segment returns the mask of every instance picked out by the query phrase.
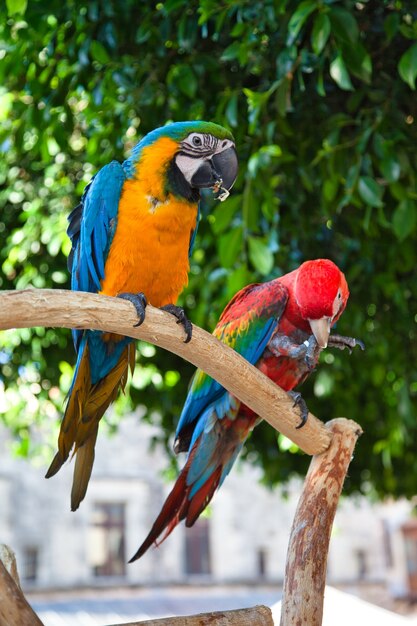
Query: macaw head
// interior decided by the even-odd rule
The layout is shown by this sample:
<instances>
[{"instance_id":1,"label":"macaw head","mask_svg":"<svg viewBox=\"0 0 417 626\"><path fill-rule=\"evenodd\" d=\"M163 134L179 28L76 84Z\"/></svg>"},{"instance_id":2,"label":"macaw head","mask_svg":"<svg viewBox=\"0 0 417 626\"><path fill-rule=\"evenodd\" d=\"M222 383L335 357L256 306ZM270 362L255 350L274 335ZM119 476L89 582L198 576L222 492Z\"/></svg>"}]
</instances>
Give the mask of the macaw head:
<instances>
[{"instance_id":1,"label":"macaw head","mask_svg":"<svg viewBox=\"0 0 417 626\"><path fill-rule=\"evenodd\" d=\"M234 139L230 132L221 126L213 123L201 121L190 121L173 123L155 130L144 137L135 147L130 158L124 163L128 177L140 179L149 187L149 195L161 199L170 193L195 203L199 198L201 188L211 188L217 195L218 199L222 200L226 198L237 177L238 165Z\"/></svg>"},{"instance_id":2,"label":"macaw head","mask_svg":"<svg viewBox=\"0 0 417 626\"><path fill-rule=\"evenodd\" d=\"M334 263L326 258L304 262L295 273L294 294L299 313L304 321L308 324L320 347L325 349L332 325L337 321L344 310L349 296L349 289L344 275Z\"/></svg>"}]
</instances>

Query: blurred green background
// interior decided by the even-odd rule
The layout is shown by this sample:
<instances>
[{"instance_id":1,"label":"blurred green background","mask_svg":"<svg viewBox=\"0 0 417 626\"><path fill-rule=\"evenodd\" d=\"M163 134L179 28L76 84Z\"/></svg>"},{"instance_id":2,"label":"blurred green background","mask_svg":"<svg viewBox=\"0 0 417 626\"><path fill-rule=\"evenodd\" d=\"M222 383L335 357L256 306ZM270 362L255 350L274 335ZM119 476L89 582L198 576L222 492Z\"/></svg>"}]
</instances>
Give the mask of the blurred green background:
<instances>
[{"instance_id":1,"label":"blurred green background","mask_svg":"<svg viewBox=\"0 0 417 626\"><path fill-rule=\"evenodd\" d=\"M352 295L337 331L364 339L366 352L324 352L320 368L304 386L303 394L311 410L324 421L340 415L355 419L365 429L350 469L346 488L374 494L414 495L417 491L416 418L417 372L416 324L417 320L416 260L417 172L417 2L329 0L168 0L162 3L131 0L9 0L0 8L0 289L68 288L66 219L93 173L112 159L122 160L133 145L147 132L171 120L208 119L230 127L236 139L241 171L231 197L222 205L207 197L191 263L190 283L181 300L193 322L211 330L227 300L242 286L252 281L268 280L295 268L302 260L324 256L333 259L346 273ZM32 456L48 454L71 378L74 355L69 330L39 329L2 332L0 342L0 418L14 435L13 453ZM107 422L111 430L130 408L146 402L146 418L161 425L160 438L169 444L193 368L177 357L141 343L139 364L126 396L121 398ZM267 425L260 425L248 442L244 452L249 460L262 465L268 484L305 472L309 460ZM50 434L50 441L35 436L40 423Z\"/></svg>"}]
</instances>

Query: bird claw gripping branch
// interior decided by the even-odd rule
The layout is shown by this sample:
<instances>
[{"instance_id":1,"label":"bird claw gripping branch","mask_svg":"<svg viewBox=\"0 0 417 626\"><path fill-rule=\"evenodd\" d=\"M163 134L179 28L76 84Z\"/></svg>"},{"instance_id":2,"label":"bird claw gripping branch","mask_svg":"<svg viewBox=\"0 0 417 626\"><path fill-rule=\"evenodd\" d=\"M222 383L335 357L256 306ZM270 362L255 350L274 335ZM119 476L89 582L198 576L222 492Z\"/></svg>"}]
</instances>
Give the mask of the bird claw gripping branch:
<instances>
[{"instance_id":1,"label":"bird claw gripping branch","mask_svg":"<svg viewBox=\"0 0 417 626\"><path fill-rule=\"evenodd\" d=\"M135 307L138 318L138 322L133 327L139 327L143 322L145 318L145 310L147 305L147 301L146 296L140 292L136 294L130 293L124 293L118 294L118 298L124 299L132 303Z\"/></svg>"},{"instance_id":2,"label":"bird claw gripping branch","mask_svg":"<svg viewBox=\"0 0 417 626\"><path fill-rule=\"evenodd\" d=\"M288 394L294 401L293 407L299 407L300 411L301 421L296 427L296 429L300 429L304 426L307 421L309 411L307 405L300 392L293 391L289 391Z\"/></svg>"},{"instance_id":3,"label":"bird claw gripping branch","mask_svg":"<svg viewBox=\"0 0 417 626\"><path fill-rule=\"evenodd\" d=\"M185 330L186 336L184 343L188 343L192 337L192 324L181 307L171 304L163 306L159 308L171 314L177 318L177 324L181 324Z\"/></svg>"}]
</instances>

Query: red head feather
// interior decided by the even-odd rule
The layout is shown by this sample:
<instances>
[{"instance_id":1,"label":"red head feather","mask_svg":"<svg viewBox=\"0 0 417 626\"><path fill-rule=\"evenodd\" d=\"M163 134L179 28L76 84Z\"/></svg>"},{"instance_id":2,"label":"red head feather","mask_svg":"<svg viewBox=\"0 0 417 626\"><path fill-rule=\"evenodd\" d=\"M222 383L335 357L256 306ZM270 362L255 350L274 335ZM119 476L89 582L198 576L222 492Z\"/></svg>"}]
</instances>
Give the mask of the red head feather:
<instances>
[{"instance_id":1,"label":"red head feather","mask_svg":"<svg viewBox=\"0 0 417 626\"><path fill-rule=\"evenodd\" d=\"M306 262L301 265L296 273L294 285L294 295L302 318L306 320L317 319L324 317L330 318L333 324L339 318L346 305L349 294L348 286L344 275L334 263L326 258Z\"/></svg>"}]
</instances>

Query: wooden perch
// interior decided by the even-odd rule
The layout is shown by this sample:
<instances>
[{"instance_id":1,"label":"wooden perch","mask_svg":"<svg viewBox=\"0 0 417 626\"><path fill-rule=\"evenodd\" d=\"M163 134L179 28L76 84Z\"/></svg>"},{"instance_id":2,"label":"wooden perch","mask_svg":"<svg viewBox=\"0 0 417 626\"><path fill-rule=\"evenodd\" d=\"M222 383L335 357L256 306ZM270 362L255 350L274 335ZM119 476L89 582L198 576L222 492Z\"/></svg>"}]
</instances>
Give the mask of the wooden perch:
<instances>
[{"instance_id":1,"label":"wooden perch","mask_svg":"<svg viewBox=\"0 0 417 626\"><path fill-rule=\"evenodd\" d=\"M312 459L295 515L288 548L280 626L321 626L322 621L327 559L331 530L339 498L357 439L362 433L360 426L353 421L340 418L327 422L326 427L333 435L329 449Z\"/></svg>"},{"instance_id":2,"label":"wooden perch","mask_svg":"<svg viewBox=\"0 0 417 626\"><path fill-rule=\"evenodd\" d=\"M11 549L2 544L0 548L0 626L43 626L43 624L32 609L26 600L20 588L15 559L14 555Z\"/></svg>"},{"instance_id":3,"label":"wooden perch","mask_svg":"<svg viewBox=\"0 0 417 626\"><path fill-rule=\"evenodd\" d=\"M146 341L166 349L182 357L206 372L275 428L289 438L308 454L319 454L328 448L332 435L317 418L310 414L304 428L295 430L300 421L299 409L293 407L293 400L282 390L232 349L223 344L207 332L194 325L191 343L184 344L184 330L177 325L170 314L148 306L144 323L139 328L133 328L138 319L133 304L121 299L88 293L59 290L0 291L0 329L45 326L50 326L83 329L94 329L121 334Z\"/></svg>"},{"instance_id":4,"label":"wooden perch","mask_svg":"<svg viewBox=\"0 0 417 626\"><path fill-rule=\"evenodd\" d=\"M274 626L271 610L265 606L257 606L250 608L226 611L213 612L191 616L172 617L145 621L133 622L121 625L112 625L115 626Z\"/></svg>"}]
</instances>

